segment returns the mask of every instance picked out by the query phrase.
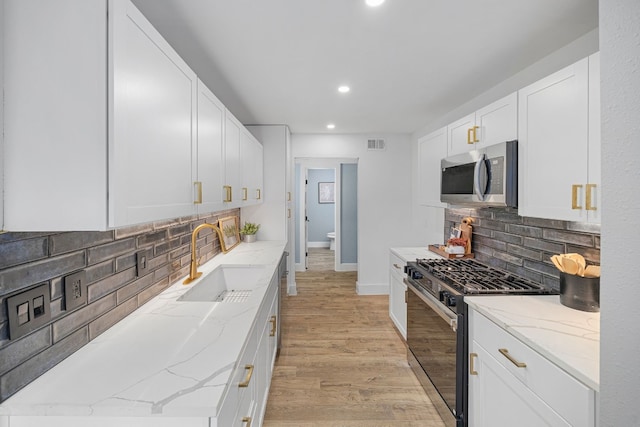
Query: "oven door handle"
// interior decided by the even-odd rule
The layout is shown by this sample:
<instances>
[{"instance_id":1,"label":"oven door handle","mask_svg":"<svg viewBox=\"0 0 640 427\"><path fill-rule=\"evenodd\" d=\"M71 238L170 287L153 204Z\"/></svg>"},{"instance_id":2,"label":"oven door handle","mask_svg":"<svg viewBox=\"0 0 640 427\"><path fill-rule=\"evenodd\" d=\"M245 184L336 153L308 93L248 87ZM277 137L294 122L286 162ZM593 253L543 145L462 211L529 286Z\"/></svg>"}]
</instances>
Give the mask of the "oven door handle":
<instances>
[{"instance_id":1,"label":"oven door handle","mask_svg":"<svg viewBox=\"0 0 640 427\"><path fill-rule=\"evenodd\" d=\"M408 288L425 303L444 320L448 323L453 331L457 331L457 315L454 314L439 301L436 298L429 294L424 294L418 290L415 286L408 281L409 280L404 279L405 284L407 284Z\"/></svg>"}]
</instances>

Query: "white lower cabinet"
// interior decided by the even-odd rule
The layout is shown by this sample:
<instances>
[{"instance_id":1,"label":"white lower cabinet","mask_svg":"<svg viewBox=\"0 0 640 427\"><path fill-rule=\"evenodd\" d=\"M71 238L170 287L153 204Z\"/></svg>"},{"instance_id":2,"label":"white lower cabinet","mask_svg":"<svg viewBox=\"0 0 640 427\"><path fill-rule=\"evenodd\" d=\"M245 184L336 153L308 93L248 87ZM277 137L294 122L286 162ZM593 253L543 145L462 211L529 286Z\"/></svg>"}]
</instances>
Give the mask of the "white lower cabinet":
<instances>
[{"instance_id":1,"label":"white lower cabinet","mask_svg":"<svg viewBox=\"0 0 640 427\"><path fill-rule=\"evenodd\" d=\"M579 426L584 427L595 426L595 392L531 348L475 310L469 310L469 425L475 427L528 426L532 427L545 426Z\"/></svg>"},{"instance_id":2,"label":"white lower cabinet","mask_svg":"<svg viewBox=\"0 0 640 427\"><path fill-rule=\"evenodd\" d=\"M389 316L402 336L406 341L407 315L406 295L407 287L403 281L404 277L404 269L405 261L391 252L390 257L389 278L390 282L389 297Z\"/></svg>"},{"instance_id":3,"label":"white lower cabinet","mask_svg":"<svg viewBox=\"0 0 640 427\"><path fill-rule=\"evenodd\" d=\"M216 421L218 427L252 427L262 426L277 348L277 314L280 278L277 271L269 284L269 288L256 317L255 321L238 361L230 382Z\"/></svg>"}]
</instances>

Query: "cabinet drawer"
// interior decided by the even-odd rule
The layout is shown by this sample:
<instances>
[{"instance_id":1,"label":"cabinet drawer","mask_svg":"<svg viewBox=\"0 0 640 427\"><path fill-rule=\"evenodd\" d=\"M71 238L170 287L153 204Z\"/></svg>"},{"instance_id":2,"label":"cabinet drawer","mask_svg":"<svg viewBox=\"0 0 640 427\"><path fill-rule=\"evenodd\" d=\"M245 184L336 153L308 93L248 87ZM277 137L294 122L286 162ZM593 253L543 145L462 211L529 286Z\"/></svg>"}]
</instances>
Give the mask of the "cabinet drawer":
<instances>
[{"instance_id":1,"label":"cabinet drawer","mask_svg":"<svg viewBox=\"0 0 640 427\"><path fill-rule=\"evenodd\" d=\"M562 417L572 425L581 426L593 425L595 418L595 392L564 371L537 352L478 312L470 310L469 315L470 337L493 357L506 369ZM515 363L522 363L527 366L518 367ZM500 349L507 350L507 354L501 353ZM512 357L512 361L507 356Z\"/></svg>"},{"instance_id":2,"label":"cabinet drawer","mask_svg":"<svg viewBox=\"0 0 640 427\"><path fill-rule=\"evenodd\" d=\"M402 278L405 277L404 268L405 264L406 266L406 261L399 257L393 253L390 253L390 271L393 271L401 275Z\"/></svg>"}]
</instances>

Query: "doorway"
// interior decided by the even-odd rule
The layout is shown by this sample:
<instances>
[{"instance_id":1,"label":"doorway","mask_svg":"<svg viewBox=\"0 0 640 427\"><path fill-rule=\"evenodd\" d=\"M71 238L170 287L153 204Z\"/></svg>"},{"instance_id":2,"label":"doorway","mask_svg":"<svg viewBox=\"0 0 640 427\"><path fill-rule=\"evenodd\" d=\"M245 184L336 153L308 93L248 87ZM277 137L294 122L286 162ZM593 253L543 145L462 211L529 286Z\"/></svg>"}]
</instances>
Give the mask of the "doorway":
<instances>
[{"instance_id":1,"label":"doorway","mask_svg":"<svg viewBox=\"0 0 640 427\"><path fill-rule=\"evenodd\" d=\"M318 270L357 271L357 159L307 159L295 158L295 191L297 203L295 211L296 235L295 255L296 271Z\"/></svg>"}]
</instances>

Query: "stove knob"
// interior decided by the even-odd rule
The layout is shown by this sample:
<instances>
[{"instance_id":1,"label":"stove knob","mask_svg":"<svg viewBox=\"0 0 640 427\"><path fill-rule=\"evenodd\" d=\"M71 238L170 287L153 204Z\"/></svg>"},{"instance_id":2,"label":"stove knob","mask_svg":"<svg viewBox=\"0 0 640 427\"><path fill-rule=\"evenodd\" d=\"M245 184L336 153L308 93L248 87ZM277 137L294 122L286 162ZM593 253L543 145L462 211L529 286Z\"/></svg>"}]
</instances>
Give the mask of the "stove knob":
<instances>
[{"instance_id":1,"label":"stove knob","mask_svg":"<svg viewBox=\"0 0 640 427\"><path fill-rule=\"evenodd\" d=\"M456 299L455 295L450 295L452 294L447 293L445 301L445 304L450 307L455 307L456 305Z\"/></svg>"},{"instance_id":2,"label":"stove knob","mask_svg":"<svg viewBox=\"0 0 640 427\"><path fill-rule=\"evenodd\" d=\"M445 302L446 305L447 296L448 298L449 294L447 291L440 291L439 294L439 299L441 302Z\"/></svg>"}]
</instances>

